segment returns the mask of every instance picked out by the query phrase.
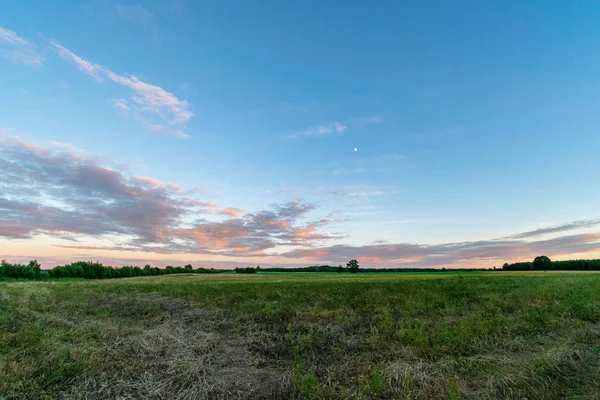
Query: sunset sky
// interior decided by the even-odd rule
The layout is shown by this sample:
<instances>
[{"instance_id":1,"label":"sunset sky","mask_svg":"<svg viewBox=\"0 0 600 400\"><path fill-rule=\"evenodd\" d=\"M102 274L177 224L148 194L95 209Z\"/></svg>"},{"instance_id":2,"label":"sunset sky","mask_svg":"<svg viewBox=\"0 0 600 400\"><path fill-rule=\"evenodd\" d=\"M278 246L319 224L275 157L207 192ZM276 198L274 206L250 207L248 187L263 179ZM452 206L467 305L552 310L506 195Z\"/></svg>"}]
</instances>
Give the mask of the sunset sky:
<instances>
[{"instance_id":1,"label":"sunset sky","mask_svg":"<svg viewBox=\"0 0 600 400\"><path fill-rule=\"evenodd\" d=\"M559 1L265 1L255 0L41 1L2 1L0 16L0 258L17 263L37 258L45 268L77 260L96 260L112 265L192 265L200 267L339 265L355 258L365 267L492 267L545 254L553 259L600 258L600 3Z\"/></svg>"}]
</instances>

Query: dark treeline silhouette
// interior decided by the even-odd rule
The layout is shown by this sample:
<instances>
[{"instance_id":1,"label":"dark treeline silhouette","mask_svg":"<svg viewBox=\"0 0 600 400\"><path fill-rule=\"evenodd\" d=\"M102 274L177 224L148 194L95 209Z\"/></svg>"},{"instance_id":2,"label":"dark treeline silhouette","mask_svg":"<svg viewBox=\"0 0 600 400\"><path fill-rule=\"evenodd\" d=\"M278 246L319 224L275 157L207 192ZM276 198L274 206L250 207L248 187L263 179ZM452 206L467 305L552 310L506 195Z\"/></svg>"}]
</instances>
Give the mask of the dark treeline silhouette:
<instances>
[{"instance_id":1,"label":"dark treeline silhouette","mask_svg":"<svg viewBox=\"0 0 600 400\"><path fill-rule=\"evenodd\" d=\"M296 267L281 267L265 268L260 270L267 272L337 272L339 267L326 265L322 265L320 266ZM341 268L344 270L346 268Z\"/></svg>"},{"instance_id":2,"label":"dark treeline silhouette","mask_svg":"<svg viewBox=\"0 0 600 400\"><path fill-rule=\"evenodd\" d=\"M464 272L473 271L486 271L495 270L492 268L487 269L483 268L474 269L472 268L448 269L444 268L439 269L431 268L365 268L361 267L355 271L357 272L364 273L375 273L398 272L447 272L460 271ZM291 268L283 267L265 268L260 270L266 272L332 272L347 273L352 272L350 268L341 266L319 265L321 266L297 267Z\"/></svg>"},{"instance_id":3,"label":"dark treeline silhouette","mask_svg":"<svg viewBox=\"0 0 600 400\"><path fill-rule=\"evenodd\" d=\"M255 274L261 270L260 266L255 267L257 268L250 267L244 268L235 268L235 273L242 273L251 274Z\"/></svg>"},{"instance_id":4,"label":"dark treeline silhouette","mask_svg":"<svg viewBox=\"0 0 600 400\"><path fill-rule=\"evenodd\" d=\"M439 269L433 268L384 268L380 269L374 268L360 268L359 272L361 273L366 272L370 273L377 272L419 272L423 273L450 272L467 272L488 271L492 271L496 269L491 268L448 268L450 269L443 268Z\"/></svg>"},{"instance_id":5,"label":"dark treeline silhouette","mask_svg":"<svg viewBox=\"0 0 600 400\"><path fill-rule=\"evenodd\" d=\"M516 271L539 270L600 270L600 259L596 259L586 260L582 259L578 260L552 261L546 256L540 256L535 258L532 262L519 262L510 264L506 263L503 265L502 269L506 271Z\"/></svg>"},{"instance_id":6,"label":"dark treeline silhouette","mask_svg":"<svg viewBox=\"0 0 600 400\"><path fill-rule=\"evenodd\" d=\"M168 266L164 269L147 265L143 268L135 266L125 266L118 268L104 265L98 262L85 262L81 261L62 266L57 266L49 270L42 270L40 264L35 260L26 265L22 264L12 264L2 260L0 267L0 278L33 279L64 278L105 279L141 276L150 276L170 274L191 273L221 273L226 271L222 270L199 268L195 269L189 264L183 267L178 267Z\"/></svg>"}]
</instances>

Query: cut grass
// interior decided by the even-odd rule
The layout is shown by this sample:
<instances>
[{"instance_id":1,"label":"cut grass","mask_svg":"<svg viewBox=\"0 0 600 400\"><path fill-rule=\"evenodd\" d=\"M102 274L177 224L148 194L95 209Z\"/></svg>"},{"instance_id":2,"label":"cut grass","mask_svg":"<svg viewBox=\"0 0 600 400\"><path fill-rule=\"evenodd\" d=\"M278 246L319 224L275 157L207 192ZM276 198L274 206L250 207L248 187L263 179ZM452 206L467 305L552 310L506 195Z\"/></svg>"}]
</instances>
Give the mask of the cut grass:
<instances>
[{"instance_id":1,"label":"cut grass","mask_svg":"<svg viewBox=\"0 0 600 400\"><path fill-rule=\"evenodd\" d=\"M119 279L106 281L0 282L0 399L48 398L125 399L143 398L174 399L264 398L351 399L598 399L600 388L600 273L498 273L362 274L328 274L186 275Z\"/></svg>"}]
</instances>

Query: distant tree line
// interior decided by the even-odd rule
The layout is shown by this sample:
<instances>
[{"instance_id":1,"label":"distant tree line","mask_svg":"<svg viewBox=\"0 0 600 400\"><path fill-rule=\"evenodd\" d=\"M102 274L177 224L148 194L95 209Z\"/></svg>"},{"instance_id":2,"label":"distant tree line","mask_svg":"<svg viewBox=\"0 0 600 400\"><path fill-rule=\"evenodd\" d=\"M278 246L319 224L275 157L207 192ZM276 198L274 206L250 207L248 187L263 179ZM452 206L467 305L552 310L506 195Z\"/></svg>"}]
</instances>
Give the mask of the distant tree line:
<instances>
[{"instance_id":1,"label":"distant tree line","mask_svg":"<svg viewBox=\"0 0 600 400\"><path fill-rule=\"evenodd\" d=\"M339 267L327 265L318 265L320 266L297 267L281 267L265 268L261 271L270 272L343 272L344 268L340 266ZM338 268L340 268L343 270L338 271Z\"/></svg>"},{"instance_id":2,"label":"distant tree line","mask_svg":"<svg viewBox=\"0 0 600 400\"><path fill-rule=\"evenodd\" d=\"M304 267L297 267L293 268L285 267L281 267L269 268L263 269L263 271L270 272L330 272L336 272L340 273L347 272L355 273L358 272L359 264L357 260L352 260L347 263L345 268L341 265L337 266L323 265L319 265Z\"/></svg>"},{"instance_id":3,"label":"distant tree line","mask_svg":"<svg viewBox=\"0 0 600 400\"><path fill-rule=\"evenodd\" d=\"M361 268L355 272L382 272L380 273L389 272L432 272L473 271L493 271L493 268L454 268L450 269L442 268ZM320 266L300 267L288 268L284 267L264 268L260 271L269 272L353 272L348 268L340 266L334 267L330 265L318 265Z\"/></svg>"},{"instance_id":4,"label":"distant tree line","mask_svg":"<svg viewBox=\"0 0 600 400\"><path fill-rule=\"evenodd\" d=\"M583 259L576 260L556 261L551 261L547 256L540 256L535 258L532 262L519 262L510 264L506 263L503 265L502 269L506 271L516 271L539 270L600 270L600 259L583 260Z\"/></svg>"},{"instance_id":5,"label":"distant tree line","mask_svg":"<svg viewBox=\"0 0 600 400\"><path fill-rule=\"evenodd\" d=\"M472 268L448 269L444 268L439 269L433 268L370 268L356 267L353 269L349 267L324 265L318 265L320 266L298 267L291 268L285 267L263 268L261 271L270 272L334 272L343 273L350 272L373 273L405 272L419 272L423 273L428 272L438 272L469 271L491 271L496 269L490 268L489 269L483 268L474 269Z\"/></svg>"},{"instance_id":6,"label":"distant tree line","mask_svg":"<svg viewBox=\"0 0 600 400\"><path fill-rule=\"evenodd\" d=\"M240 268L236 267L234 271L236 273L255 274L261 270L260 266L255 267L257 268L250 267L244 268Z\"/></svg>"},{"instance_id":7,"label":"distant tree line","mask_svg":"<svg viewBox=\"0 0 600 400\"><path fill-rule=\"evenodd\" d=\"M243 274L255 274L259 272L296 272L355 273L360 271L361 273L416 272L424 273L470 271L485 271L498 270L495 268L462 269L408 268L359 268L358 260L350 260L345 266L318 265L312 266L290 268L286 267L264 268L258 267L235 268L233 271L201 268L194 269L190 264L180 267L168 266L164 268L152 267L148 265L142 268L135 266L127 266L119 267L105 266L99 262L81 261L62 266L57 266L49 270L43 270L35 259L26 264L15 264L4 261L0 262L0 279L7 278L37 280L62 278L105 279L146 276L151 276L186 273L207 274L231 272ZM600 270L600 259L582 260L552 261L547 256L538 256L531 262L504 263L502 270L507 271L552 270Z\"/></svg>"},{"instance_id":8,"label":"distant tree line","mask_svg":"<svg viewBox=\"0 0 600 400\"><path fill-rule=\"evenodd\" d=\"M183 267L178 267L168 266L164 268L152 267L148 264L143 268L135 266L125 266L118 268L104 265L98 262L84 261L76 262L62 266L57 266L49 270L42 270L40 264L35 260L25 264L13 264L3 261L0 264L0 278L32 279L65 278L105 279L129 277L187 273L221 273L226 271L222 270L199 268L195 269L189 264Z\"/></svg>"},{"instance_id":9,"label":"distant tree line","mask_svg":"<svg viewBox=\"0 0 600 400\"><path fill-rule=\"evenodd\" d=\"M465 272L488 271L493 271L493 268L438 268L375 268L360 268L360 272L370 273L381 272L396 272L419 273L430 273L453 272Z\"/></svg>"}]
</instances>

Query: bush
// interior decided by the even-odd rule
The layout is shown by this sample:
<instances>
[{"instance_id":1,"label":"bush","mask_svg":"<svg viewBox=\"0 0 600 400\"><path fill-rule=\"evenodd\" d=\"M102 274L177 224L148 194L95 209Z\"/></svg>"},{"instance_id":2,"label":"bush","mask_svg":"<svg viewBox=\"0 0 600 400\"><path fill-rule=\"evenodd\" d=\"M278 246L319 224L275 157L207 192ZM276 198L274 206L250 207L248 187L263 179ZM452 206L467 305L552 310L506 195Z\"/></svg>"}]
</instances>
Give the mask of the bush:
<instances>
[{"instance_id":1,"label":"bush","mask_svg":"<svg viewBox=\"0 0 600 400\"><path fill-rule=\"evenodd\" d=\"M40 279L41 275L41 271L40 264L35 260L30 261L27 265L19 264L11 264L3 260L0 264L0 277L12 278L21 279Z\"/></svg>"}]
</instances>

